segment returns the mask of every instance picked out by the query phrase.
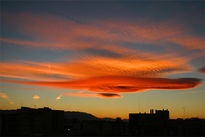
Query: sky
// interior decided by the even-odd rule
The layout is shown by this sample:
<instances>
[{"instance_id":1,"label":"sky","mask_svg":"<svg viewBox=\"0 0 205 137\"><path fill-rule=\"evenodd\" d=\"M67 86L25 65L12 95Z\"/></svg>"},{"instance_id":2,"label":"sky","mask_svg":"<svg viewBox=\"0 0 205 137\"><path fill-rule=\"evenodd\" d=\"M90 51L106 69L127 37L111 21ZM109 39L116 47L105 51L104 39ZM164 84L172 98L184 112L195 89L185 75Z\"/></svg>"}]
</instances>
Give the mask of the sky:
<instances>
[{"instance_id":1,"label":"sky","mask_svg":"<svg viewBox=\"0 0 205 137\"><path fill-rule=\"evenodd\" d=\"M98 117L128 118L129 113L147 112L151 109L168 109L170 112L170 118L189 118L194 117L205 118L205 98L204 94L205 88L204 82L205 76L205 24L205 1L135 1L131 0L127 1L90 1L1 1L0 16L0 109L15 109L24 106L35 108L44 107L49 107L53 109L69 111L78 111L90 113Z\"/></svg>"}]
</instances>

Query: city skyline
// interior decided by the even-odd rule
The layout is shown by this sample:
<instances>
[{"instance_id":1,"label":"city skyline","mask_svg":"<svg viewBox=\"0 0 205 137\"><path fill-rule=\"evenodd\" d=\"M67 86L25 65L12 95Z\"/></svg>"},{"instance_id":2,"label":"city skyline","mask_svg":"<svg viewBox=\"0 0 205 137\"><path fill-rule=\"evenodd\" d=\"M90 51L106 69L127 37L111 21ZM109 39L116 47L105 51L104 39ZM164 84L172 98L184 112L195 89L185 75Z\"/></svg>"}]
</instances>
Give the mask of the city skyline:
<instances>
[{"instance_id":1,"label":"city skyline","mask_svg":"<svg viewBox=\"0 0 205 137\"><path fill-rule=\"evenodd\" d=\"M1 21L0 46L0 109L15 109L22 106L33 107L47 107L58 110L87 112L97 117L128 118L128 113L147 112L152 108L157 109L170 109L170 118L189 118L194 117L205 118L204 86L205 69L204 9L205 1L174 1L167 2L127 1L114 2L102 1L60 1L62 2L48 1L11 2L1 1Z\"/></svg>"}]
</instances>

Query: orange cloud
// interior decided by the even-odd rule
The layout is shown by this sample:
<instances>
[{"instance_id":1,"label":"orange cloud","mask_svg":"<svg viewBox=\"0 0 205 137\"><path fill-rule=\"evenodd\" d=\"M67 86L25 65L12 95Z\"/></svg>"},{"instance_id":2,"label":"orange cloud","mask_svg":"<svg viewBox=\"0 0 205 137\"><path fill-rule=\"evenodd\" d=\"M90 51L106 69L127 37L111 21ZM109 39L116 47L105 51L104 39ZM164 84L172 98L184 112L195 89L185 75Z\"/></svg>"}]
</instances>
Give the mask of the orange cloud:
<instances>
[{"instance_id":1,"label":"orange cloud","mask_svg":"<svg viewBox=\"0 0 205 137\"><path fill-rule=\"evenodd\" d=\"M34 42L22 40L13 40L4 38L0 38L0 41L3 42L13 44L26 46L30 46L43 47L47 45L46 43Z\"/></svg>"},{"instance_id":2,"label":"orange cloud","mask_svg":"<svg viewBox=\"0 0 205 137\"><path fill-rule=\"evenodd\" d=\"M24 79L28 79L40 81L50 81L63 80L84 78L91 77L95 77L111 75L113 76L118 75L124 76L147 77L152 77L163 76L166 74L173 74L185 72L189 72L194 69L187 63L186 58L174 57L170 55L157 55L149 53L141 53L133 52L137 54L137 56L132 53L131 51L131 55L117 58L107 57L89 56L82 58L76 59L69 62L52 63L52 62L28 62L21 61L21 63L15 62L4 62L0 63L0 76L3 77L19 78Z\"/></svg>"},{"instance_id":3,"label":"orange cloud","mask_svg":"<svg viewBox=\"0 0 205 137\"><path fill-rule=\"evenodd\" d=\"M60 95L56 97L56 100L60 100L62 97L62 95Z\"/></svg>"},{"instance_id":4,"label":"orange cloud","mask_svg":"<svg viewBox=\"0 0 205 137\"><path fill-rule=\"evenodd\" d=\"M19 84L31 85L40 86L52 87L66 89L72 90L89 91L104 93L120 93L137 92L141 92L145 90L154 89L187 89L196 87L201 84L201 79L191 78L170 79L166 78L142 78L123 76L103 76L105 77L100 77L90 78L79 80L75 80L56 82L36 82L26 81L22 81L2 80L1 78L0 82L5 82Z\"/></svg>"},{"instance_id":5,"label":"orange cloud","mask_svg":"<svg viewBox=\"0 0 205 137\"><path fill-rule=\"evenodd\" d=\"M15 104L14 103L9 97L6 93L0 92L0 98L2 98L6 100L11 104Z\"/></svg>"},{"instance_id":6,"label":"orange cloud","mask_svg":"<svg viewBox=\"0 0 205 137\"><path fill-rule=\"evenodd\" d=\"M199 49L204 50L205 48L205 42L204 38L200 37L196 37L185 34L183 35L179 35L178 37L174 37L167 39L169 41L173 43L175 43L183 46L190 49Z\"/></svg>"},{"instance_id":7,"label":"orange cloud","mask_svg":"<svg viewBox=\"0 0 205 137\"><path fill-rule=\"evenodd\" d=\"M115 94L111 93L113 94L109 93L98 93L98 96L100 96L104 98L122 98L122 96L118 94Z\"/></svg>"},{"instance_id":8,"label":"orange cloud","mask_svg":"<svg viewBox=\"0 0 205 137\"><path fill-rule=\"evenodd\" d=\"M34 88L30 88L16 87L10 87L0 86L0 89L6 88L13 89L28 90L41 90L43 89ZM45 89L44 88L44 90L45 90Z\"/></svg>"},{"instance_id":9,"label":"orange cloud","mask_svg":"<svg viewBox=\"0 0 205 137\"><path fill-rule=\"evenodd\" d=\"M112 20L106 21L94 21L86 23L78 23L59 16L49 15L40 15L24 13L7 14L7 19L12 22L18 27L15 28L21 28L19 33L24 33L27 35L34 37L39 41L45 41L43 42L33 42L17 40L0 39L0 41L10 43L21 45L25 45L39 47L39 46L44 47L58 49L83 49L101 47L108 45L113 45L117 43L124 42L141 43L159 45L166 45L172 43L177 44L189 49L204 49L205 41L202 37L194 36L189 33L188 29L179 25L166 22L161 23L159 22L137 21L133 22L129 21L116 21Z\"/></svg>"},{"instance_id":10,"label":"orange cloud","mask_svg":"<svg viewBox=\"0 0 205 137\"><path fill-rule=\"evenodd\" d=\"M0 63L0 68L1 68L0 72L0 76L3 77L19 78L24 79L42 80L55 80L60 79L57 77L66 77L66 74L60 74L63 72L58 72L53 70L49 70L50 64L38 63L39 64L26 63L22 63L20 64L12 62L8 63L4 62L5 63Z\"/></svg>"},{"instance_id":11,"label":"orange cloud","mask_svg":"<svg viewBox=\"0 0 205 137\"><path fill-rule=\"evenodd\" d=\"M35 94L32 98L36 100L40 99L40 96L36 95Z\"/></svg>"},{"instance_id":12,"label":"orange cloud","mask_svg":"<svg viewBox=\"0 0 205 137\"><path fill-rule=\"evenodd\" d=\"M121 98L122 96L118 94L103 93L63 93L64 95L69 96L83 97L87 97L102 98Z\"/></svg>"},{"instance_id":13,"label":"orange cloud","mask_svg":"<svg viewBox=\"0 0 205 137\"><path fill-rule=\"evenodd\" d=\"M15 103L12 101L9 102L11 105Z\"/></svg>"},{"instance_id":14,"label":"orange cloud","mask_svg":"<svg viewBox=\"0 0 205 137\"><path fill-rule=\"evenodd\" d=\"M132 49L126 48L126 42L131 43L137 48L138 44L149 44L161 46L163 49L172 48L170 44L177 44L189 50L196 49L200 49L200 52L204 50L204 39L193 35L189 34L187 29L178 25L169 23L158 23L150 22L148 23L140 21L133 22L125 21L95 21L84 23L75 22L62 17L50 15L24 14L8 14L8 22L13 22L17 29L19 27L20 32L32 37L37 41L15 40L7 38L0 38L0 42L26 46L32 46L38 48L44 48L73 50L82 53L82 57L70 61L60 62L29 62L21 61L21 63L15 62L0 62L0 77L11 78L16 78L40 81L46 81L44 82L14 81L0 80L2 82L9 82L13 83L52 87L68 89L86 90L88 91L101 92L94 94L74 94L78 96L113 97L119 97L116 93L139 92L151 89L182 89L193 88L201 84L200 79L175 79L161 78L168 74L174 74L179 73L190 72L194 69L188 64L190 57L186 57L180 56L174 53L155 54L148 52L139 52ZM60 97L55 98L60 100Z\"/></svg>"},{"instance_id":15,"label":"orange cloud","mask_svg":"<svg viewBox=\"0 0 205 137\"><path fill-rule=\"evenodd\" d=\"M9 98L6 93L0 93L0 97L4 99L8 99Z\"/></svg>"},{"instance_id":16,"label":"orange cloud","mask_svg":"<svg viewBox=\"0 0 205 137\"><path fill-rule=\"evenodd\" d=\"M186 61L182 59L169 59L169 60L145 58L141 57L137 56L139 57L134 57L114 58L97 57L93 58L85 59L78 60L73 63L68 64L63 67L67 68L69 68L65 70L68 71L76 77L94 77L98 76L115 75L129 76L146 77L163 75L167 73L176 73L188 71L193 70L191 69L193 68L186 64Z\"/></svg>"}]
</instances>

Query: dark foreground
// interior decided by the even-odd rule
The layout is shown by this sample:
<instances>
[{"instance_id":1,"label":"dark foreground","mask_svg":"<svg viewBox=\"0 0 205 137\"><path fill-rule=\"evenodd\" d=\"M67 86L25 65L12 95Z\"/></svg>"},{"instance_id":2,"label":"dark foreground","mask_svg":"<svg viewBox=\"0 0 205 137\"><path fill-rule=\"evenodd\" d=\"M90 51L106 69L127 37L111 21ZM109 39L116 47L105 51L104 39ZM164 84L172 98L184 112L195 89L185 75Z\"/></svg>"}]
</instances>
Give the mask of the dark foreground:
<instances>
[{"instance_id":1,"label":"dark foreground","mask_svg":"<svg viewBox=\"0 0 205 137\"><path fill-rule=\"evenodd\" d=\"M46 136L91 136L95 137L96 136L100 137L109 136L117 137L122 136L128 137L135 136L181 136L179 137L188 136L205 136L205 123L204 119L193 118L191 119L178 119L174 120L169 118L169 110L156 110L155 113L152 109L149 113L139 113L129 114L129 120L121 120L120 118L112 119L101 119L97 118L92 115L86 113L78 112L67 112L56 110L52 110L48 108L43 108L35 109L24 107L20 109L14 110L0 110L0 136L27 136L31 137Z\"/></svg>"}]
</instances>

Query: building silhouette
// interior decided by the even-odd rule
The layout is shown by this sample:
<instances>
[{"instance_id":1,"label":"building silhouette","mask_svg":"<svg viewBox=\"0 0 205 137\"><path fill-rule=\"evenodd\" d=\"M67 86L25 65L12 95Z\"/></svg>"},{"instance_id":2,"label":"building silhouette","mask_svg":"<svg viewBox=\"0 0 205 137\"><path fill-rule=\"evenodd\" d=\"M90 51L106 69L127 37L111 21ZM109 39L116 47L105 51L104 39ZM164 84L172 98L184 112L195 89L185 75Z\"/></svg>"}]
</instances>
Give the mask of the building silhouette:
<instances>
[{"instance_id":1,"label":"building silhouette","mask_svg":"<svg viewBox=\"0 0 205 137\"><path fill-rule=\"evenodd\" d=\"M131 135L144 135L148 136L159 135L166 135L167 131L167 126L169 118L169 111L167 110L157 110L156 109L155 114L153 108L152 110L151 108L150 113L130 113L129 116L129 131Z\"/></svg>"},{"instance_id":2,"label":"building silhouette","mask_svg":"<svg viewBox=\"0 0 205 137\"><path fill-rule=\"evenodd\" d=\"M169 119L169 111L167 110L155 110L155 111L151 108L150 113L130 113L129 116L129 135L134 136L204 136L205 134L205 121L202 119L194 118L188 119L182 120L184 119Z\"/></svg>"},{"instance_id":3,"label":"building silhouette","mask_svg":"<svg viewBox=\"0 0 205 137\"><path fill-rule=\"evenodd\" d=\"M13 110L1 110L0 113L0 135L3 136L32 136L30 135L37 136L56 135L63 135L64 125L64 112L62 111L52 110L46 107L37 109L34 109L26 107L21 107L21 109Z\"/></svg>"},{"instance_id":4,"label":"building silhouette","mask_svg":"<svg viewBox=\"0 0 205 137\"><path fill-rule=\"evenodd\" d=\"M21 107L20 109L14 110L0 110L0 136L205 136L205 123L204 119L193 118L189 119L169 119L169 110L155 110L151 109L149 113L129 113L129 120L123 120L120 118L113 119L109 118L103 119L97 118L90 114L81 112L66 112L58 110L52 110L46 107L42 108L35 109L26 107Z\"/></svg>"},{"instance_id":5,"label":"building silhouette","mask_svg":"<svg viewBox=\"0 0 205 137\"><path fill-rule=\"evenodd\" d=\"M102 120L101 119L97 120L81 120L73 119L66 121L65 122L65 128L70 130L69 131L69 133L67 130L67 134L71 136L127 136L128 134L128 123L122 120L116 119L112 121Z\"/></svg>"}]
</instances>

